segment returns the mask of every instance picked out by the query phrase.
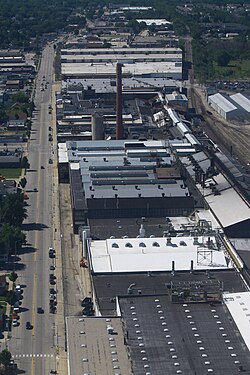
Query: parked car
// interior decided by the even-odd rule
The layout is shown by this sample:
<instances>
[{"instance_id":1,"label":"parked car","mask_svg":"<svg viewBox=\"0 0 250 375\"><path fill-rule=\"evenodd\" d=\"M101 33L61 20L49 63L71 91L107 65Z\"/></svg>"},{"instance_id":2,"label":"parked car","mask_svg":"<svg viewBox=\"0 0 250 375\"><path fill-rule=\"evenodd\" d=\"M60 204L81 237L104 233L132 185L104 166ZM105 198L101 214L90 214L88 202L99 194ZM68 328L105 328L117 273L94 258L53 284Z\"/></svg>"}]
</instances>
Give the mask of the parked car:
<instances>
[{"instance_id":1,"label":"parked car","mask_svg":"<svg viewBox=\"0 0 250 375\"><path fill-rule=\"evenodd\" d=\"M54 288L50 288L49 292L50 290L50 294L56 294L57 292Z\"/></svg>"},{"instance_id":2,"label":"parked car","mask_svg":"<svg viewBox=\"0 0 250 375\"><path fill-rule=\"evenodd\" d=\"M12 326L15 327L19 325L19 323L17 319L13 319L12 322Z\"/></svg>"},{"instance_id":3,"label":"parked car","mask_svg":"<svg viewBox=\"0 0 250 375\"><path fill-rule=\"evenodd\" d=\"M91 306L93 306L93 303L91 298L90 297L86 297L82 300L81 305L82 307Z\"/></svg>"},{"instance_id":4,"label":"parked car","mask_svg":"<svg viewBox=\"0 0 250 375\"><path fill-rule=\"evenodd\" d=\"M50 271L55 270L55 266L54 265L50 265L49 270L52 270Z\"/></svg>"},{"instance_id":5,"label":"parked car","mask_svg":"<svg viewBox=\"0 0 250 375\"><path fill-rule=\"evenodd\" d=\"M82 311L82 315L89 316L94 316L94 312L93 308L84 308Z\"/></svg>"},{"instance_id":6,"label":"parked car","mask_svg":"<svg viewBox=\"0 0 250 375\"><path fill-rule=\"evenodd\" d=\"M50 306L50 313L54 313L53 314L56 312L56 307L54 306Z\"/></svg>"},{"instance_id":7,"label":"parked car","mask_svg":"<svg viewBox=\"0 0 250 375\"><path fill-rule=\"evenodd\" d=\"M49 257L51 258L55 258L55 250L51 247L49 247Z\"/></svg>"},{"instance_id":8,"label":"parked car","mask_svg":"<svg viewBox=\"0 0 250 375\"><path fill-rule=\"evenodd\" d=\"M21 292L21 285L19 284L17 284L15 288L16 292Z\"/></svg>"}]
</instances>

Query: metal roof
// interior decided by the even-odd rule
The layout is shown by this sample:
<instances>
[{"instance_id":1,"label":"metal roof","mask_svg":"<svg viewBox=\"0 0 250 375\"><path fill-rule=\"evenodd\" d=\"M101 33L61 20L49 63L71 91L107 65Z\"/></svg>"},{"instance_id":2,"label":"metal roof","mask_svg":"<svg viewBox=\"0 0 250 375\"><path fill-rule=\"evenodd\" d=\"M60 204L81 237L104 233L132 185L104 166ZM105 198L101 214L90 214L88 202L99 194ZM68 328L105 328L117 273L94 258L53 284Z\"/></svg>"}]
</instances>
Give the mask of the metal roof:
<instances>
[{"instance_id":1,"label":"metal roof","mask_svg":"<svg viewBox=\"0 0 250 375\"><path fill-rule=\"evenodd\" d=\"M250 292L243 292L241 293L224 293L223 297L224 301L232 316L239 330L239 331L243 338L249 351L250 349Z\"/></svg>"},{"instance_id":2,"label":"metal roof","mask_svg":"<svg viewBox=\"0 0 250 375\"><path fill-rule=\"evenodd\" d=\"M243 108L243 109L249 113L250 113L250 101L247 97L240 93L236 93L236 94L230 96L231 99Z\"/></svg>"},{"instance_id":3,"label":"metal roof","mask_svg":"<svg viewBox=\"0 0 250 375\"><path fill-rule=\"evenodd\" d=\"M219 93L212 95L209 96L209 101L215 104L221 108L224 112L229 112L237 110L237 107L229 101L229 100Z\"/></svg>"},{"instance_id":4,"label":"metal roof","mask_svg":"<svg viewBox=\"0 0 250 375\"><path fill-rule=\"evenodd\" d=\"M233 188L230 188L220 192L220 195L215 195L211 192L212 193L205 198L211 209L221 224L223 228L242 222L246 220L250 220L250 208L241 197ZM200 187L200 192L204 189Z\"/></svg>"}]
</instances>

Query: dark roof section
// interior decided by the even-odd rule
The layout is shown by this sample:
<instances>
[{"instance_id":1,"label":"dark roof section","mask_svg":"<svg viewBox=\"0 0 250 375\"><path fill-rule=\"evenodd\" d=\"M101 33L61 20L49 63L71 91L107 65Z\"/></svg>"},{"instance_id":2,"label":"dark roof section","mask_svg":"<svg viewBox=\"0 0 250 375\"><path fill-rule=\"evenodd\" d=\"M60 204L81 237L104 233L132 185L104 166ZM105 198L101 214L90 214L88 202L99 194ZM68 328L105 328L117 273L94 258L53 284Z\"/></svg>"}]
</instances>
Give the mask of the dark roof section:
<instances>
[{"instance_id":1,"label":"dark roof section","mask_svg":"<svg viewBox=\"0 0 250 375\"><path fill-rule=\"evenodd\" d=\"M202 375L211 372L217 375L237 375L241 368L245 374L250 374L250 354L241 337L230 315L221 303L212 305L204 303L184 304L171 304L168 296L132 296L119 299L122 315L127 333L126 340L130 348L131 357L133 364L133 374L138 375L143 375L147 372L159 375L172 375L180 373L187 375Z\"/></svg>"},{"instance_id":2,"label":"dark roof section","mask_svg":"<svg viewBox=\"0 0 250 375\"><path fill-rule=\"evenodd\" d=\"M81 180L80 171L78 170L70 170L70 175L69 173L70 179L71 191L72 201L72 205L74 208L77 207L77 209L84 209L86 208L85 201L83 194L82 182Z\"/></svg>"},{"instance_id":3,"label":"dark roof section","mask_svg":"<svg viewBox=\"0 0 250 375\"><path fill-rule=\"evenodd\" d=\"M223 291L234 292L246 291L245 287L239 274L229 270L227 271L210 272L209 275L207 273L202 271L191 274L187 272L176 272L174 277L169 273L158 273L142 274L136 273L132 274L100 275L93 275L93 280L95 292L102 315L112 315L116 314L116 310L115 297L117 296L128 295L128 289L131 284L136 284L131 288L133 293L137 295L140 293L142 295L157 295L170 293L170 283L173 281L199 281L211 279L215 281L218 280L223 284Z\"/></svg>"},{"instance_id":4,"label":"dark roof section","mask_svg":"<svg viewBox=\"0 0 250 375\"><path fill-rule=\"evenodd\" d=\"M147 238L151 236L149 235L154 235L156 237L162 237L165 231L169 231L169 220L164 217L160 217L156 218L152 217L143 218L139 217L140 218L129 218L109 219L105 219L105 221L101 219L90 219L89 222L92 238L104 240L113 236L117 238L126 235L131 238L137 237L139 235L139 231L142 223L145 230Z\"/></svg>"}]
</instances>

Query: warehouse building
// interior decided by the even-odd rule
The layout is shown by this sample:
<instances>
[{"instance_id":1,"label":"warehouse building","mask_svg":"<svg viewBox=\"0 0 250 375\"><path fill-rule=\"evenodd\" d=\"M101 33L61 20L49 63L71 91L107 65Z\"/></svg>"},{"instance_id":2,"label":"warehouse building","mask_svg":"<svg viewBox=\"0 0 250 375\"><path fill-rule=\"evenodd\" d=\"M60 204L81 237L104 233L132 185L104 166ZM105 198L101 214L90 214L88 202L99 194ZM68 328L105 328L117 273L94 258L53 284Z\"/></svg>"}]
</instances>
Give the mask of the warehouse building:
<instances>
[{"instance_id":1,"label":"warehouse building","mask_svg":"<svg viewBox=\"0 0 250 375\"><path fill-rule=\"evenodd\" d=\"M213 109L221 115L224 119L231 120L243 120L249 118L250 106L250 101L246 97L241 94L236 94L229 97L219 93L214 94L208 97L208 102Z\"/></svg>"},{"instance_id":2,"label":"warehouse building","mask_svg":"<svg viewBox=\"0 0 250 375\"><path fill-rule=\"evenodd\" d=\"M86 225L88 219L124 218L149 217L176 216L190 213L194 206L194 200L183 180L174 159L164 141L116 141L71 142L66 142L66 147L60 146L59 151L59 181L65 181L69 180L71 184L71 189L73 216L75 231L81 225Z\"/></svg>"},{"instance_id":3,"label":"warehouse building","mask_svg":"<svg viewBox=\"0 0 250 375\"><path fill-rule=\"evenodd\" d=\"M180 48L153 48L149 49L145 48L118 48L116 49L95 49L63 49L61 55L61 66L62 74L64 79L84 78L90 78L94 76L97 78L115 78L116 74L116 65L118 61L123 64L123 77L146 77L175 79L179 80L182 79L182 52Z\"/></svg>"},{"instance_id":4,"label":"warehouse building","mask_svg":"<svg viewBox=\"0 0 250 375\"><path fill-rule=\"evenodd\" d=\"M228 98L219 93L215 94L208 97L208 102L213 109L217 112L225 119L231 120L232 119L238 118L240 115L240 111L236 105L231 102Z\"/></svg>"},{"instance_id":5,"label":"warehouse building","mask_svg":"<svg viewBox=\"0 0 250 375\"><path fill-rule=\"evenodd\" d=\"M248 113L250 119L250 100L244 95L240 93L236 93L238 94L231 95L230 98L241 107Z\"/></svg>"}]
</instances>

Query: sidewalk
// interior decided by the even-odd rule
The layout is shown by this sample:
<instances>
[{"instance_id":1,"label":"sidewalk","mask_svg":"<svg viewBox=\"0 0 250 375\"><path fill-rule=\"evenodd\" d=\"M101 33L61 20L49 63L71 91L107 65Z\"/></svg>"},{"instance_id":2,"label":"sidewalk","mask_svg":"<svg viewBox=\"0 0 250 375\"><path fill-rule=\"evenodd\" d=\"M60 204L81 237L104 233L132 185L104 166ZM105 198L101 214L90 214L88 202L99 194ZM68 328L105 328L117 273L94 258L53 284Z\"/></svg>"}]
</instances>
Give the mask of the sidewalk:
<instances>
[{"instance_id":1,"label":"sidewalk","mask_svg":"<svg viewBox=\"0 0 250 375\"><path fill-rule=\"evenodd\" d=\"M52 157L53 161L52 170L53 192L52 190L53 208L53 241L56 254L56 268L55 272L57 280L57 312L55 318L55 329L56 363L56 370L61 375L68 375L68 370L67 353L65 350L65 334L66 336L65 328L64 311L63 288L62 271L61 242L60 222L59 201L58 183L57 160L57 150L56 127L56 120L55 116L56 112L55 93L56 91L60 90L60 84L57 83L52 86L52 98L51 102L53 110L52 111L52 126L53 142Z\"/></svg>"},{"instance_id":2,"label":"sidewalk","mask_svg":"<svg viewBox=\"0 0 250 375\"><path fill-rule=\"evenodd\" d=\"M8 349L8 341L10 338L10 332L5 330L3 332L3 338L0 339L0 351L5 350L3 349ZM6 310L5 315L8 320L10 317L10 313L11 307L7 302L6 305ZM7 278L7 273L3 273L6 274L6 280L9 284L8 291L13 290L13 282L8 279Z\"/></svg>"}]
</instances>

